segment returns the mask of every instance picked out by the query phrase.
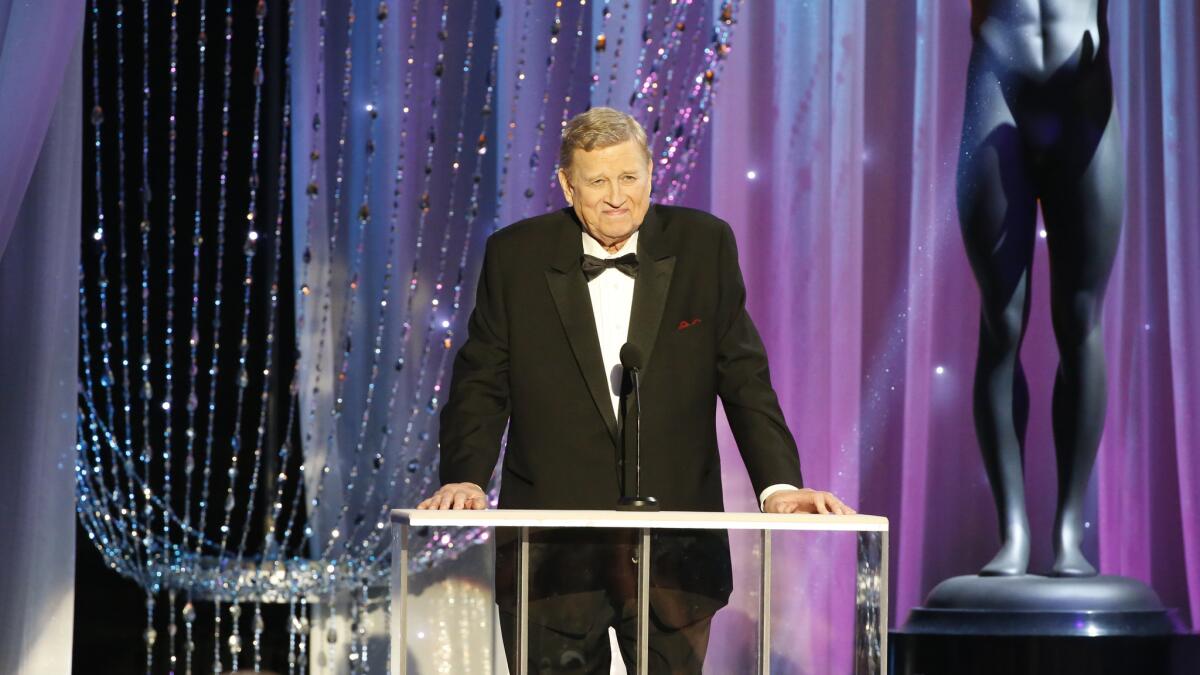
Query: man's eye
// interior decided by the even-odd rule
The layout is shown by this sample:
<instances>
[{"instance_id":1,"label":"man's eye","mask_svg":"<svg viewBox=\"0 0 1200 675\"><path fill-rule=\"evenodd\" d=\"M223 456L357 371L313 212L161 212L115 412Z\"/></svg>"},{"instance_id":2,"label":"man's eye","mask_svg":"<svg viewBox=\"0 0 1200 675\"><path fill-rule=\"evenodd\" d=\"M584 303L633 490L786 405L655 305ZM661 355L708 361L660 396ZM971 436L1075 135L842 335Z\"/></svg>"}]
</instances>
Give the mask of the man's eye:
<instances>
[{"instance_id":1,"label":"man's eye","mask_svg":"<svg viewBox=\"0 0 1200 675\"><path fill-rule=\"evenodd\" d=\"M622 176L622 181L626 183L631 183L635 181L636 177L632 175L624 175L626 176Z\"/></svg>"}]
</instances>

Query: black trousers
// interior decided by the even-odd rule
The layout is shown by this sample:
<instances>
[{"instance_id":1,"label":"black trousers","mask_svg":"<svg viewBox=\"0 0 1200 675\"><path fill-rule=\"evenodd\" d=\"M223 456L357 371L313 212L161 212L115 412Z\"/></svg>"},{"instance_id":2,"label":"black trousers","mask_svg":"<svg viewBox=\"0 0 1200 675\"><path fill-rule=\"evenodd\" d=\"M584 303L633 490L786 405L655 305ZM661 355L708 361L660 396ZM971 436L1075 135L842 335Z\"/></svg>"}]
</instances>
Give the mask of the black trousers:
<instances>
[{"instance_id":1,"label":"black trousers","mask_svg":"<svg viewBox=\"0 0 1200 675\"><path fill-rule=\"evenodd\" d=\"M528 646L529 673L608 673L611 659L609 627L615 631L623 660L632 673L636 654L637 533L629 530L573 530L544 530L531 533ZM705 655L712 615L728 601L730 569L724 532L678 531L657 533L652 544L649 633L650 673L699 675ZM503 638L511 672L515 675L517 545L511 534L497 532L496 590Z\"/></svg>"},{"instance_id":2,"label":"black trousers","mask_svg":"<svg viewBox=\"0 0 1200 675\"><path fill-rule=\"evenodd\" d=\"M637 642L636 600L623 600L605 594L598 608L594 622L581 632L577 628L562 630L546 625L538 607L550 602L597 608L597 597L571 597L575 594L530 603L528 635L528 675L572 674L589 675L607 675L610 671L612 653L608 628L614 628L620 655L629 673L635 673ZM667 626L651 608L650 612L648 657L649 673L656 675L700 675L708 641L712 617L707 617L687 626L677 627ZM502 634L510 675L517 674L516 652L517 626L515 614L507 609L501 609L499 614ZM561 612L561 608L553 608L547 613L554 615Z\"/></svg>"}]
</instances>

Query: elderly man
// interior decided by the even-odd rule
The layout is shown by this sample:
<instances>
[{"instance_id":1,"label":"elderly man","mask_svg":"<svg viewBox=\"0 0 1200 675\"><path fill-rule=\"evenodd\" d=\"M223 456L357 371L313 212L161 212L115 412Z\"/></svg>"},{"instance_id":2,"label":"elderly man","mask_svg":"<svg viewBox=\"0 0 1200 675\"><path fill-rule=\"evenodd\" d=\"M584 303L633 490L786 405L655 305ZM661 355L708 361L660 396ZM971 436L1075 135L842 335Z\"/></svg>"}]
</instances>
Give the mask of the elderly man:
<instances>
[{"instance_id":1,"label":"elderly man","mask_svg":"<svg viewBox=\"0 0 1200 675\"><path fill-rule=\"evenodd\" d=\"M745 295L733 234L725 222L696 210L650 203L653 164L643 129L629 114L596 107L571 119L564 128L558 176L568 208L513 224L489 238L468 337L457 355L449 397L441 416L441 488L418 508L486 508L485 486L499 457L501 437L509 429L499 499L501 508L610 509L633 489L634 467L623 459L629 436L623 420L635 410L623 392L620 350L628 341L641 351L641 486L667 510L723 511L715 408L719 395L762 508L766 513L854 513L830 493L803 488L797 450L770 383L765 350L744 305ZM633 655L629 541L617 532L598 542L596 533L547 533L534 556L529 635L531 672L608 672L608 627L615 627L625 661ZM652 672L700 672L712 614L727 601L731 585L725 533L662 533L653 544L650 644ZM498 541L497 592L506 644L511 644L511 548Z\"/></svg>"}]
</instances>

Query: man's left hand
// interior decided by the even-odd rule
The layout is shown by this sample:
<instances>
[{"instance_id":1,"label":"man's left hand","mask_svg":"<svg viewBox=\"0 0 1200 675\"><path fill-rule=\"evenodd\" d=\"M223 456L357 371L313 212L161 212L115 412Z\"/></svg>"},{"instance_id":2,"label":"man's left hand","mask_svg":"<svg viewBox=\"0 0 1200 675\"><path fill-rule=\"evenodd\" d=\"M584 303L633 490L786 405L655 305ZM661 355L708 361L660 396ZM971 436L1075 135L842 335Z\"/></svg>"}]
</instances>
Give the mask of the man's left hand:
<instances>
[{"instance_id":1,"label":"man's left hand","mask_svg":"<svg viewBox=\"0 0 1200 675\"><path fill-rule=\"evenodd\" d=\"M763 508L764 513L800 513L846 515L852 515L857 512L845 504L830 492L820 491L807 488L797 490L785 489L771 494L765 501Z\"/></svg>"}]
</instances>

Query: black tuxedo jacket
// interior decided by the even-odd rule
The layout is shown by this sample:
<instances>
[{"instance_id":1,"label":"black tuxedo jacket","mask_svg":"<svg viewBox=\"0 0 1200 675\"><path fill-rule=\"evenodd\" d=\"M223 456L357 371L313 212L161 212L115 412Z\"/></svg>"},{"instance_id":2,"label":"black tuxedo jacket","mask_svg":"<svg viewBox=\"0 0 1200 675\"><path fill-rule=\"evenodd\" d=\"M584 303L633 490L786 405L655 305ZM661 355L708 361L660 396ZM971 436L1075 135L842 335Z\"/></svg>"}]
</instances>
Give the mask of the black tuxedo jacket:
<instances>
[{"instance_id":1,"label":"black tuxedo jacket","mask_svg":"<svg viewBox=\"0 0 1200 675\"><path fill-rule=\"evenodd\" d=\"M569 208L504 227L489 238L467 340L457 354L448 400L440 416L441 481L487 484L498 459L502 435L508 425L508 441L502 469L500 508L612 509L634 469L621 470L622 437L612 407L586 279L581 270L581 225ZM640 267L635 284L628 340L639 346L644 356L641 392L642 493L656 497L664 510L719 511L723 506L715 417L719 395L756 494L775 482L802 485L798 453L770 383L766 353L745 307L745 293L732 231L726 223L701 211L652 204L639 230L638 255Z\"/></svg>"},{"instance_id":2,"label":"black tuxedo jacket","mask_svg":"<svg viewBox=\"0 0 1200 675\"><path fill-rule=\"evenodd\" d=\"M456 357L449 397L440 417L441 482L471 482L484 487L494 471L506 425L508 432L499 503L502 508L569 509L612 509L626 484L633 493L634 460L622 468L621 445L631 443L614 416L586 279L581 270L581 226L572 210L566 209L513 224L489 237L468 337ZM641 388L642 493L656 497L664 510L721 511L723 502L715 417L719 395L756 493L776 482L802 486L798 453L770 383L764 346L745 309L745 294L732 231L724 221L694 209L653 205L639 228L638 263L628 337L644 354ZM620 533L547 533L544 547L533 547L533 600L569 595L570 601L542 606L541 623L582 633L589 621L587 591L627 587L634 571ZM663 532L652 546L652 604L660 621L678 627L712 614L727 601L732 584L725 532ZM513 601L514 552L504 533L497 533L497 599L503 608Z\"/></svg>"}]
</instances>

